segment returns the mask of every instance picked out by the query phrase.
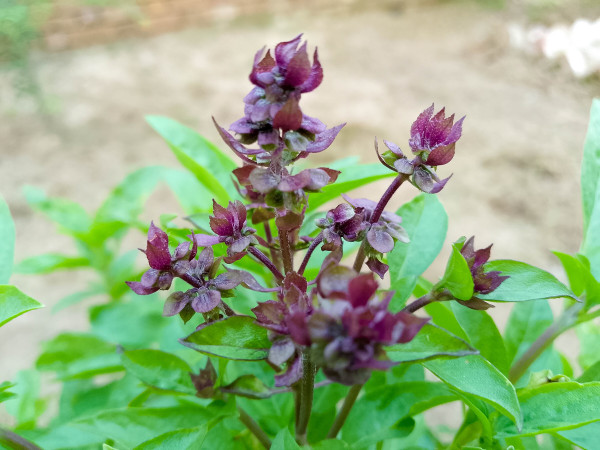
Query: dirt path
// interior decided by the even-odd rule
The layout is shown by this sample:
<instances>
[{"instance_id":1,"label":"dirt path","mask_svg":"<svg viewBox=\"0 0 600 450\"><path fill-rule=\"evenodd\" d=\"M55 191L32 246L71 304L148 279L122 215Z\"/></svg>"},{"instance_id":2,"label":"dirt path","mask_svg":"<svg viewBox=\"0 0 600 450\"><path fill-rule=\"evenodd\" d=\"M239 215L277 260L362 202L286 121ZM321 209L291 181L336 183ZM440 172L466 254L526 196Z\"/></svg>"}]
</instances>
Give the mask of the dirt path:
<instances>
[{"instance_id":1,"label":"dirt path","mask_svg":"<svg viewBox=\"0 0 600 450\"><path fill-rule=\"evenodd\" d=\"M304 10L283 18L265 18L244 23L223 24L152 38L59 54L37 55L38 80L56 112L48 124L27 97L18 98L6 73L0 74L0 139L1 143L0 190L11 206L17 226L17 260L43 252L70 249L71 243L26 206L20 189L25 183L41 187L51 195L70 197L92 211L127 173L146 164L178 165L167 148L142 119L146 113L167 115L201 131L211 140L219 142L209 119L213 115L226 125L242 115L242 98L251 87L246 78L255 50L304 32L311 46L317 43L326 78L318 91L303 98L304 110L331 125L349 122L334 146L315 160L318 165L346 155L360 154L364 162L376 162L372 145L374 134L406 147L410 125L418 113L433 102L466 117L463 137L451 166L442 171L455 174L440 196L450 216L449 242L462 235L477 234L477 244L495 243L493 257L520 259L554 271L559 268L548 249L575 252L581 237L581 217L578 185L582 146L592 94L600 94L600 86L576 82L562 70L548 70L548 64L511 53L503 40L506 16L468 4L452 3L443 6L403 11L362 11L350 14L318 16ZM32 364L42 341L65 329L86 329L86 313L82 306L53 316L48 308L27 315L0 329L0 380L10 379L16 371ZM50 307L85 281L66 273L41 277L14 276L13 282ZM152 199L148 220L174 208L163 202L169 197L159 194ZM393 203L397 206L415 193L407 188ZM499 307L494 315L505 317L507 308ZM385 185L362 191L366 197ZM444 263L442 259L432 271L434 277Z\"/></svg>"}]
</instances>

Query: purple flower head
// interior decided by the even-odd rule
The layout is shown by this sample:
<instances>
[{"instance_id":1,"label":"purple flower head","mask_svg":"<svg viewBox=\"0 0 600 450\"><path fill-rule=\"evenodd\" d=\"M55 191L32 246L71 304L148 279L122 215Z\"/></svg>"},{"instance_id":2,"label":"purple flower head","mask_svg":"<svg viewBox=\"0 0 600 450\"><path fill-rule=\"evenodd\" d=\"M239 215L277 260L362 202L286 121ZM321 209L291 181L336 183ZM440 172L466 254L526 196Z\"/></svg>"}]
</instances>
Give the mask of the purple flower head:
<instances>
[{"instance_id":1,"label":"purple flower head","mask_svg":"<svg viewBox=\"0 0 600 450\"><path fill-rule=\"evenodd\" d=\"M474 238L472 235L462 246L461 253L467 262L472 274L474 283L474 290L475 294L489 294L499 287L509 276L500 276L501 272L497 271L484 272L484 264L489 260L491 251L492 244L483 249L477 250L474 249Z\"/></svg>"},{"instance_id":2,"label":"purple flower head","mask_svg":"<svg viewBox=\"0 0 600 450\"><path fill-rule=\"evenodd\" d=\"M365 250L369 258L367 262L368 266L382 278L389 267L380 260L381 254L391 252L393 249L397 240L408 244L409 240L407 233L400 224L402 220L398 215L384 210L379 219L376 223L371 224L370 220L378 203L365 198L357 199L353 199L342 193L342 197L351 205L355 208L355 211L361 210L367 228L366 237L368 245Z\"/></svg>"},{"instance_id":3,"label":"purple flower head","mask_svg":"<svg viewBox=\"0 0 600 450\"><path fill-rule=\"evenodd\" d=\"M188 262L195 258L197 251L197 245L194 240L191 246L189 242L180 243L172 255L169 249L168 235L164 231L156 227L152 221L148 232L147 245L146 250L141 250L147 257L150 269L143 274L140 282L131 281L125 282L129 287L139 295L148 295L161 290L166 290L170 288L174 276L176 276L179 266Z\"/></svg>"},{"instance_id":4,"label":"purple flower head","mask_svg":"<svg viewBox=\"0 0 600 450\"><path fill-rule=\"evenodd\" d=\"M256 55L249 79L255 86L245 98L244 117L231 124L230 129L239 136L239 142L225 130L217 125L219 132L224 140L239 156L261 163L269 161L269 152L285 147L294 159L306 157L311 153L321 152L331 145L343 125L329 129L319 120L303 114L299 104L302 94L314 90L323 80L323 73L316 48L311 65L305 42L300 46L302 34L290 41L281 43L276 46L273 57L270 50L265 53L264 47ZM258 142L259 149L250 149L244 146Z\"/></svg>"},{"instance_id":5,"label":"purple flower head","mask_svg":"<svg viewBox=\"0 0 600 450\"><path fill-rule=\"evenodd\" d=\"M278 300L262 302L252 309L257 319L257 323L272 332L271 337L273 343L267 359L273 364L279 366L287 362L287 370L282 374L275 376L276 386L288 386L299 380L302 375L302 368L300 363L300 348L307 346L310 342L305 324L308 317L312 314L313 306L307 292L308 285L306 279L295 272L289 272L284 279L282 289L278 294Z\"/></svg>"},{"instance_id":6,"label":"purple flower head","mask_svg":"<svg viewBox=\"0 0 600 450\"><path fill-rule=\"evenodd\" d=\"M411 136L409 140L409 145L416 156L411 160L403 153L399 146L384 139L385 146L390 150L380 156L376 140L375 145L379 159L382 163L393 170L410 177L411 183L423 192L435 194L441 191L450 177L441 180L435 172L437 167L449 163L454 157L456 143L461 136L464 117L454 123L454 114L445 118L445 107L434 115L434 104L421 113L411 127Z\"/></svg>"},{"instance_id":7,"label":"purple flower head","mask_svg":"<svg viewBox=\"0 0 600 450\"><path fill-rule=\"evenodd\" d=\"M248 182L248 186L251 190L263 195L266 205L278 208L282 206L290 210L301 210L305 204L306 197L305 192L317 192L325 186L334 182L340 173L339 171L322 167L321 168L305 169L294 175L290 174L286 168L277 169L272 167L255 167L249 174L247 178Z\"/></svg>"},{"instance_id":8,"label":"purple flower head","mask_svg":"<svg viewBox=\"0 0 600 450\"><path fill-rule=\"evenodd\" d=\"M317 279L317 289L320 300L319 306L307 320L307 326L315 362L322 367L326 376L334 381L349 385L363 383L368 379L371 370L385 370L394 364L386 358L383 346L409 342L427 321L407 313L392 314L387 308L393 292L389 293L382 299L375 294L378 286L372 274L357 274L351 269L331 263Z\"/></svg>"},{"instance_id":9,"label":"purple flower head","mask_svg":"<svg viewBox=\"0 0 600 450\"><path fill-rule=\"evenodd\" d=\"M444 107L434 116L434 103L431 106L421 113L411 127L411 137L409 141L409 145L414 153L420 156L424 163L430 166L437 166L446 164L451 161L454 155L455 144L461 136L464 117L454 123L454 114L446 118Z\"/></svg>"},{"instance_id":10,"label":"purple flower head","mask_svg":"<svg viewBox=\"0 0 600 450\"><path fill-rule=\"evenodd\" d=\"M317 226L323 229L323 250L331 251L342 246L342 238L349 242L353 242L364 238L364 233L368 226L364 216L362 208L355 208L345 202L333 209L328 211L325 218L317 220Z\"/></svg>"},{"instance_id":11,"label":"purple flower head","mask_svg":"<svg viewBox=\"0 0 600 450\"><path fill-rule=\"evenodd\" d=\"M197 245L205 247L221 243L227 244L227 257L224 262L230 263L239 259L245 255L247 249L250 245L258 243L257 237L253 235L257 231L250 227L246 226L247 216L247 212L246 208L240 201L230 202L227 208L222 207L213 200L213 216L210 217L209 223L212 230L216 235L195 235L195 241Z\"/></svg>"}]
</instances>

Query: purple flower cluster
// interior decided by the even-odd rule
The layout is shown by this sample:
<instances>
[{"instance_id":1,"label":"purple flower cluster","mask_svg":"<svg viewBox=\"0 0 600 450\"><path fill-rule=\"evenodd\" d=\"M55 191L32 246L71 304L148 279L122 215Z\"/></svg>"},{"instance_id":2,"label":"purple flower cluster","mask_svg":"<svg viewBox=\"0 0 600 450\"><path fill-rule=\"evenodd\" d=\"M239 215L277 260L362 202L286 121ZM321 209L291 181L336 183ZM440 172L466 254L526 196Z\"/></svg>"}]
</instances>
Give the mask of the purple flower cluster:
<instances>
[{"instance_id":1,"label":"purple flower cluster","mask_svg":"<svg viewBox=\"0 0 600 450\"><path fill-rule=\"evenodd\" d=\"M246 251L250 245L259 243L256 235L255 237L256 230L250 227L246 226L247 216L247 212L246 208L240 201L230 202L227 208L222 207L213 200L213 215L209 220L210 227L216 236L206 235L202 234L194 236L196 244L203 247L210 246L220 243L225 243L227 246L227 257L223 260L227 263L231 263L240 259L246 255Z\"/></svg>"},{"instance_id":2,"label":"purple flower cluster","mask_svg":"<svg viewBox=\"0 0 600 450\"><path fill-rule=\"evenodd\" d=\"M454 114L445 118L445 107L434 115L434 104L421 113L411 127L411 136L409 140L409 145L415 157L410 161L397 145L384 139L384 142L389 150L379 157L382 163L393 170L410 177L412 184L422 191L428 193L439 193L450 178L440 179L437 175L435 170L438 166L447 164L453 159L455 151L455 144L461 136L464 117L454 123Z\"/></svg>"},{"instance_id":3,"label":"purple flower cluster","mask_svg":"<svg viewBox=\"0 0 600 450\"><path fill-rule=\"evenodd\" d=\"M368 257L367 264L372 271L383 278L389 267L381 261L383 253L388 253L392 251L397 240L408 244L409 240L407 233L400 224L402 220L400 216L390 212L384 211L375 223L371 222L377 203L368 199L354 199L342 193L342 197L349 203L339 205L335 208L328 211L325 218L317 220L317 226L323 230L323 244L322 249L332 251L342 246L342 239L350 242L366 240L365 252Z\"/></svg>"},{"instance_id":4,"label":"purple flower cluster","mask_svg":"<svg viewBox=\"0 0 600 450\"><path fill-rule=\"evenodd\" d=\"M275 48L273 57L269 49L266 53L264 48L257 52L249 79L255 86L245 98L245 115L230 126L231 130L239 135L239 142L224 129L216 125L225 142L243 159L262 163L270 161L272 151L285 148L289 153L289 159L303 158L312 153L321 152L331 145L343 125L339 125L329 129L319 120L305 115L299 105L301 95L312 91L319 86L323 78L323 73L316 48L312 65L308 56L306 43L300 45L302 34L290 41L279 43ZM249 149L245 145L258 142L259 149Z\"/></svg>"},{"instance_id":5,"label":"purple flower cluster","mask_svg":"<svg viewBox=\"0 0 600 450\"><path fill-rule=\"evenodd\" d=\"M407 313L401 312L394 314L387 310L393 292L388 293L382 300L375 295L378 286L372 274L360 274L335 262L335 258L328 258L317 280L316 288L308 296L306 279L294 273L288 274L278 301L269 301L261 303L253 310L260 325L272 331L272 346L268 358L273 364L280 365L287 361L287 371L275 378L278 386L291 385L302 377L301 354L308 348L314 361L330 380L349 385L363 383L369 378L371 370L384 370L395 364L386 359L384 346L409 342L427 321ZM315 298L318 306L313 306Z\"/></svg>"},{"instance_id":6,"label":"purple flower cluster","mask_svg":"<svg viewBox=\"0 0 600 450\"><path fill-rule=\"evenodd\" d=\"M140 282L126 282L129 287L136 293L140 295L149 295L160 290L169 290L174 277L182 273L182 269L187 263L195 258L197 251L197 246L194 242L190 249L190 243L186 242L179 244L172 255L169 249L169 243L167 234L151 222L148 233L146 250L139 249L146 255L150 268L143 274Z\"/></svg>"}]
</instances>

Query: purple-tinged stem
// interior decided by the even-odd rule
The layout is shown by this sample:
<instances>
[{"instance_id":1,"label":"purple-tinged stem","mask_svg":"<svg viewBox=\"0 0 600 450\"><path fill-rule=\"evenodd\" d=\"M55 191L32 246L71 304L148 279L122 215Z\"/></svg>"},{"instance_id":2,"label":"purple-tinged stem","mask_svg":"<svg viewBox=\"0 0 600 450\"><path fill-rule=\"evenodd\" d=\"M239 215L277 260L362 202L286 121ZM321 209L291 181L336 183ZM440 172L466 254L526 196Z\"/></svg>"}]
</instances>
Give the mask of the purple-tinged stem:
<instances>
[{"instance_id":1,"label":"purple-tinged stem","mask_svg":"<svg viewBox=\"0 0 600 450\"><path fill-rule=\"evenodd\" d=\"M271 448L271 441L268 436L260 426L245 410L238 406L239 419L248 429L261 443L267 450Z\"/></svg>"},{"instance_id":2,"label":"purple-tinged stem","mask_svg":"<svg viewBox=\"0 0 600 450\"><path fill-rule=\"evenodd\" d=\"M401 311L402 312L413 313L418 310L437 300L431 293L429 293L417 299L411 303L405 306Z\"/></svg>"},{"instance_id":3,"label":"purple-tinged stem","mask_svg":"<svg viewBox=\"0 0 600 450\"><path fill-rule=\"evenodd\" d=\"M350 411L354 404L364 384L358 384L351 387L337 416L336 417L334 422L327 435L327 439L335 439L340 430L345 422L348 416Z\"/></svg>"},{"instance_id":4,"label":"purple-tinged stem","mask_svg":"<svg viewBox=\"0 0 600 450\"><path fill-rule=\"evenodd\" d=\"M278 251L272 247L273 239L270 223L268 221L263 223L266 239L269 245L269 252L274 265L280 270L282 266L279 255Z\"/></svg>"},{"instance_id":5,"label":"purple-tinged stem","mask_svg":"<svg viewBox=\"0 0 600 450\"><path fill-rule=\"evenodd\" d=\"M0 428L0 444L5 444L9 448L25 450L43 450L35 444L31 442L11 431Z\"/></svg>"},{"instance_id":6,"label":"purple-tinged stem","mask_svg":"<svg viewBox=\"0 0 600 450\"><path fill-rule=\"evenodd\" d=\"M283 261L284 271L286 274L293 271L293 262L288 232L287 230L279 229L279 238L281 250Z\"/></svg>"},{"instance_id":7,"label":"purple-tinged stem","mask_svg":"<svg viewBox=\"0 0 600 450\"><path fill-rule=\"evenodd\" d=\"M314 251L319 244L323 241L323 234L319 232L319 235L312 241L298 270L299 275L303 275L304 272L311 256Z\"/></svg>"},{"instance_id":8,"label":"purple-tinged stem","mask_svg":"<svg viewBox=\"0 0 600 450\"><path fill-rule=\"evenodd\" d=\"M302 356L303 370L303 376L300 382L300 408L296 428L296 440L302 445L307 445L307 430L312 408L313 401L314 383L316 369L314 364L311 359L310 351L305 351Z\"/></svg>"},{"instance_id":9,"label":"purple-tinged stem","mask_svg":"<svg viewBox=\"0 0 600 450\"><path fill-rule=\"evenodd\" d=\"M364 249L365 245L364 239L360 246L356 256L355 261L353 265L353 269L357 272L360 273L363 264L366 256Z\"/></svg>"},{"instance_id":10,"label":"purple-tinged stem","mask_svg":"<svg viewBox=\"0 0 600 450\"><path fill-rule=\"evenodd\" d=\"M251 245L248 249L249 253L253 255L271 271L278 281L280 281L284 278L282 274L268 257L258 249Z\"/></svg>"},{"instance_id":11,"label":"purple-tinged stem","mask_svg":"<svg viewBox=\"0 0 600 450\"><path fill-rule=\"evenodd\" d=\"M198 288L202 287L202 283L198 279L193 276L189 274L186 273L182 275L178 275L179 278L186 282L193 287Z\"/></svg>"},{"instance_id":12,"label":"purple-tinged stem","mask_svg":"<svg viewBox=\"0 0 600 450\"><path fill-rule=\"evenodd\" d=\"M408 175L404 174L398 174L384 193L377 205L370 219L370 223L374 223L378 222L383 212L389 201L397 190L402 184L402 183L408 179Z\"/></svg>"}]
</instances>

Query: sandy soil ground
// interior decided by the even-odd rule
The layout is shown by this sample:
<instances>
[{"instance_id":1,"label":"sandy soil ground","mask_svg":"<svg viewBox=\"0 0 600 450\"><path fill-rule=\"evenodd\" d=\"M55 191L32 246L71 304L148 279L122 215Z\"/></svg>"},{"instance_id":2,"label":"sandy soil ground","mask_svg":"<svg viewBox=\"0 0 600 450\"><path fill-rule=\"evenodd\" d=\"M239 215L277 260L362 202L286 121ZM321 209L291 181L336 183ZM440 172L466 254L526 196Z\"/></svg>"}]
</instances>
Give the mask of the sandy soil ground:
<instances>
[{"instance_id":1,"label":"sandy soil ground","mask_svg":"<svg viewBox=\"0 0 600 450\"><path fill-rule=\"evenodd\" d=\"M374 135L406 146L410 125L418 113L433 102L467 118L454 162L442 171L455 174L440 196L450 216L449 242L462 235L476 234L478 244L494 243L494 257L523 260L558 273L559 267L549 249L576 252L581 238L581 213L578 187L582 146L592 96L600 93L598 82L576 82L567 71L510 51L505 38L506 15L467 3L451 3L433 7L403 10L368 10L320 16L309 11L297 11L289 15L218 24L144 40L136 40L64 53L35 55L35 66L40 85L56 112L48 118L40 114L34 101L12 89L10 73L0 73L0 156L0 190L11 206L17 228L17 260L43 252L71 249L71 243L26 206L21 189L25 183L41 187L54 196L67 196L93 211L112 188L130 171L148 164L178 165L166 146L143 121L144 114L161 114L176 118L218 143L210 118L212 114L224 125L242 116L242 98L250 88L247 76L255 50L304 32L311 45L318 45L326 77L318 91L303 98L304 111L330 124L349 122L331 149L315 158L315 164L323 164L340 157L357 154L366 162L376 162L372 144ZM42 341L62 330L86 329L85 304L55 315L47 308L26 315L0 329L0 380L10 379L18 370L32 365ZM38 277L13 276L13 282L49 307L84 284L86 277L60 274ZM173 210L169 195L159 192L151 199L147 219ZM370 197L386 188L383 182L358 194ZM415 193L408 188L393 201L396 207ZM493 314L503 321L509 308L500 305ZM435 277L444 263L443 257L430 273Z\"/></svg>"}]
</instances>

